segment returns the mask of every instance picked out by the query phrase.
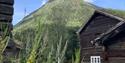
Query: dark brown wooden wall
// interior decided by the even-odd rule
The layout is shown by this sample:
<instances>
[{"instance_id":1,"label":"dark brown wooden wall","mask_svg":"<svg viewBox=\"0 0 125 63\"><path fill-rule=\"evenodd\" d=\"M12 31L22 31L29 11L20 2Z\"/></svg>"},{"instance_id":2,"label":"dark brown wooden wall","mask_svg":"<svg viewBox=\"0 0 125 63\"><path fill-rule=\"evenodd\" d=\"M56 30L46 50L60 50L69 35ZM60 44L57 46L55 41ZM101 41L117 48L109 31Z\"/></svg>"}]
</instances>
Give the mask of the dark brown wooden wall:
<instances>
[{"instance_id":1,"label":"dark brown wooden wall","mask_svg":"<svg viewBox=\"0 0 125 63\"><path fill-rule=\"evenodd\" d=\"M124 31L120 33L113 38L110 39L112 40L108 40L112 43L115 43L113 44L108 47L109 49L108 48L109 56L112 57L118 57L122 58L120 57L124 58L125 61L125 31Z\"/></svg>"},{"instance_id":2,"label":"dark brown wooden wall","mask_svg":"<svg viewBox=\"0 0 125 63\"><path fill-rule=\"evenodd\" d=\"M125 49L125 31L123 31L117 35L109 40L111 43L114 43L108 47L111 49Z\"/></svg>"},{"instance_id":3,"label":"dark brown wooden wall","mask_svg":"<svg viewBox=\"0 0 125 63\"><path fill-rule=\"evenodd\" d=\"M85 54L83 53L90 53L90 54L94 52L88 52L83 49L86 48L92 47L92 44L89 42L91 41L98 37L99 35L105 32L109 29L114 26L118 23L121 22L117 20L104 15L99 13L95 13L92 18L91 20L90 18L90 20L85 27L87 28L83 29L83 32L82 30L80 34L80 38L81 52L81 60Z\"/></svg>"},{"instance_id":4,"label":"dark brown wooden wall","mask_svg":"<svg viewBox=\"0 0 125 63\"><path fill-rule=\"evenodd\" d=\"M110 18L111 17L107 17L98 13L95 13L94 17L93 15L93 18L90 23L87 24L86 29L81 32L80 36L80 40L82 48L91 47L92 46L90 42L92 40L93 40L101 34L105 32L112 27L118 23L120 21Z\"/></svg>"}]
</instances>

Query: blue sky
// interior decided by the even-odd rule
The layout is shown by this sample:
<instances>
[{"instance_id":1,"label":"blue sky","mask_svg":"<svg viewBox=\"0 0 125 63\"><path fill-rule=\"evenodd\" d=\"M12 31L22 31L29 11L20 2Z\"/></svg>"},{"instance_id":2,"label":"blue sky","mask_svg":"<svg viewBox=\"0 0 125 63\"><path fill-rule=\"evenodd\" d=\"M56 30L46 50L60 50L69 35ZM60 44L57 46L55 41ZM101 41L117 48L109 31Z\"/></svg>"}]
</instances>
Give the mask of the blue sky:
<instances>
[{"instance_id":1,"label":"blue sky","mask_svg":"<svg viewBox=\"0 0 125 63\"><path fill-rule=\"evenodd\" d=\"M20 20L21 22L21 18L22 20L25 15L25 9L26 11L26 15L27 15L40 7L44 4L46 4L44 3L48 1L46 0L15 0L15 4L14 7L15 11L14 12L13 23L14 25L18 23ZM111 8L116 9L125 10L125 0L86 0L84 1L89 2L101 7L107 8Z\"/></svg>"},{"instance_id":2,"label":"blue sky","mask_svg":"<svg viewBox=\"0 0 125 63\"><path fill-rule=\"evenodd\" d=\"M92 3L99 6L106 8L111 8L116 9L125 10L125 0L93 0L93 2Z\"/></svg>"},{"instance_id":3,"label":"blue sky","mask_svg":"<svg viewBox=\"0 0 125 63\"><path fill-rule=\"evenodd\" d=\"M20 20L21 22L21 18L22 20L24 16L27 15L40 7L44 4L46 4L44 3L48 1L46 0L15 0L14 9L13 23L14 25L18 23ZM26 12L25 13L25 11L26 11Z\"/></svg>"}]
</instances>

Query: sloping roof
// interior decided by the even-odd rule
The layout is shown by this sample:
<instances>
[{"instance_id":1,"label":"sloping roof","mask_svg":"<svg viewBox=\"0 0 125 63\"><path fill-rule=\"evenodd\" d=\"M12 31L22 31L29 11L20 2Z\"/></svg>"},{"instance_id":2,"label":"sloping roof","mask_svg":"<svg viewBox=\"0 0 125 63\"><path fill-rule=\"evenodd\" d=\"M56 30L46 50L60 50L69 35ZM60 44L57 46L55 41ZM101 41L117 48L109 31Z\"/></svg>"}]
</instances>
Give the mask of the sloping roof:
<instances>
[{"instance_id":1,"label":"sloping roof","mask_svg":"<svg viewBox=\"0 0 125 63\"><path fill-rule=\"evenodd\" d=\"M119 21L125 21L123 18L116 16L106 12L107 11L99 10L101 9L96 9L93 14L88 21L84 22L80 29L76 32L78 35L82 32L80 31L83 31L89 22L89 20L90 22L95 13L99 13L111 18L115 19Z\"/></svg>"},{"instance_id":2,"label":"sloping roof","mask_svg":"<svg viewBox=\"0 0 125 63\"><path fill-rule=\"evenodd\" d=\"M101 35L97 37L92 41L91 41L93 44L98 43L100 45L110 45L114 43L110 42L107 42L107 41L116 36L123 31L125 31L125 22L123 21L120 22L115 25L115 26L110 29L109 29L105 32L101 34Z\"/></svg>"},{"instance_id":3,"label":"sloping roof","mask_svg":"<svg viewBox=\"0 0 125 63\"><path fill-rule=\"evenodd\" d=\"M81 32L85 30L85 29L91 21L94 17L95 19L94 15L97 13L101 14L108 17L115 19L119 21L119 23L118 23L110 29L109 29L105 32L103 33L99 36L94 39L96 40L93 40L94 44L97 43L101 45L104 45L105 41L115 36L122 31L125 30L125 20L124 19L117 16L115 16L111 14L104 11L99 10L95 10L93 14L90 19L83 24L83 26L81 26L81 28L77 31L78 37L81 33ZM117 32L116 33L116 31L117 31Z\"/></svg>"}]
</instances>

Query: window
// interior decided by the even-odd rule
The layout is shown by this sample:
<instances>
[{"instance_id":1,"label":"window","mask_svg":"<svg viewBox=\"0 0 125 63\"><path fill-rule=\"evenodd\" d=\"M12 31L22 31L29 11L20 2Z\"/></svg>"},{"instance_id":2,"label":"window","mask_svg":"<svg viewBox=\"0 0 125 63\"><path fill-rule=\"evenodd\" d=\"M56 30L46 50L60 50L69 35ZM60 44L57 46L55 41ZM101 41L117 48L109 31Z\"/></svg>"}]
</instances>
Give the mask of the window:
<instances>
[{"instance_id":1,"label":"window","mask_svg":"<svg viewBox=\"0 0 125 63\"><path fill-rule=\"evenodd\" d=\"M100 56L91 56L90 60L91 62L92 63L101 63L101 59Z\"/></svg>"}]
</instances>

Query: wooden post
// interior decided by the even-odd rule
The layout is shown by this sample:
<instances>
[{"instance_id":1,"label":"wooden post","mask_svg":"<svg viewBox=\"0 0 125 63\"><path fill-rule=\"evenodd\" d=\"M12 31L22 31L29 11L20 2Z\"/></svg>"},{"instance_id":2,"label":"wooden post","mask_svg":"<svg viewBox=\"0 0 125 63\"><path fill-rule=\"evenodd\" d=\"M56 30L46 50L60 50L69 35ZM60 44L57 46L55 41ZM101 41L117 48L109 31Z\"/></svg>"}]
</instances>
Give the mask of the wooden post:
<instances>
[{"instance_id":1,"label":"wooden post","mask_svg":"<svg viewBox=\"0 0 125 63\"><path fill-rule=\"evenodd\" d=\"M108 47L107 46L103 46L103 53L102 54L104 63L109 63L108 52Z\"/></svg>"}]
</instances>

